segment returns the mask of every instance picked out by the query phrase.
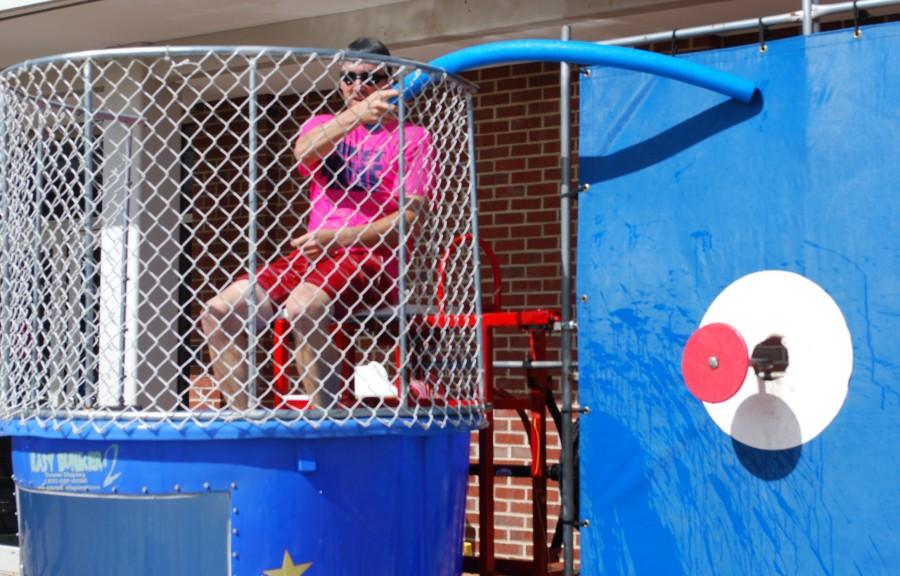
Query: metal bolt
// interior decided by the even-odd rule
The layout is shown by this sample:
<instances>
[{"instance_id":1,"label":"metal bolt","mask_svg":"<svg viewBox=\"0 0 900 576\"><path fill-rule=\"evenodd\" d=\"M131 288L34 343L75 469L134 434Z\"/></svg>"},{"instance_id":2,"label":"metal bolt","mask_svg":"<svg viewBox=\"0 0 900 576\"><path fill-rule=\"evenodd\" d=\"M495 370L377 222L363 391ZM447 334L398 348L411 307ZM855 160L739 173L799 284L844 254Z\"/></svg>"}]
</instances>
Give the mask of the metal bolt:
<instances>
[{"instance_id":1,"label":"metal bolt","mask_svg":"<svg viewBox=\"0 0 900 576\"><path fill-rule=\"evenodd\" d=\"M238 530L237 528L233 528L232 530L232 534L236 536L237 534L238 536Z\"/></svg>"},{"instance_id":2,"label":"metal bolt","mask_svg":"<svg viewBox=\"0 0 900 576\"><path fill-rule=\"evenodd\" d=\"M179 484L175 484L174 487L174 491L176 492L180 492L181 490L181 488Z\"/></svg>"},{"instance_id":3,"label":"metal bolt","mask_svg":"<svg viewBox=\"0 0 900 576\"><path fill-rule=\"evenodd\" d=\"M587 68L582 68L579 70L582 75L589 77L591 76L591 70Z\"/></svg>"},{"instance_id":4,"label":"metal bolt","mask_svg":"<svg viewBox=\"0 0 900 576\"><path fill-rule=\"evenodd\" d=\"M209 482L204 482L203 484L203 488L208 491L210 490L210 486Z\"/></svg>"},{"instance_id":5,"label":"metal bolt","mask_svg":"<svg viewBox=\"0 0 900 576\"><path fill-rule=\"evenodd\" d=\"M231 482L231 484L230 485L232 490L236 490L238 487L236 482Z\"/></svg>"},{"instance_id":6,"label":"metal bolt","mask_svg":"<svg viewBox=\"0 0 900 576\"><path fill-rule=\"evenodd\" d=\"M590 184L588 183L581 183L579 187L579 191L584 192L588 192L590 189Z\"/></svg>"},{"instance_id":7,"label":"metal bolt","mask_svg":"<svg viewBox=\"0 0 900 576\"><path fill-rule=\"evenodd\" d=\"M717 369L719 365L718 357L712 356L708 358L708 365L713 369Z\"/></svg>"},{"instance_id":8,"label":"metal bolt","mask_svg":"<svg viewBox=\"0 0 900 576\"><path fill-rule=\"evenodd\" d=\"M143 485L142 489L141 489L143 494L147 494L149 491L148 487L144 486Z\"/></svg>"},{"instance_id":9,"label":"metal bolt","mask_svg":"<svg viewBox=\"0 0 900 576\"><path fill-rule=\"evenodd\" d=\"M581 527L586 528L590 526L590 521L587 519L585 519L580 522Z\"/></svg>"},{"instance_id":10,"label":"metal bolt","mask_svg":"<svg viewBox=\"0 0 900 576\"><path fill-rule=\"evenodd\" d=\"M238 557L238 552L234 551L236 552L232 552L232 558L237 559Z\"/></svg>"},{"instance_id":11,"label":"metal bolt","mask_svg":"<svg viewBox=\"0 0 900 576\"><path fill-rule=\"evenodd\" d=\"M584 303L588 301L588 297L586 294L582 294L580 298L581 302Z\"/></svg>"},{"instance_id":12,"label":"metal bolt","mask_svg":"<svg viewBox=\"0 0 900 576\"><path fill-rule=\"evenodd\" d=\"M237 515L239 512L237 507L234 507L232 511L233 514Z\"/></svg>"},{"instance_id":13,"label":"metal bolt","mask_svg":"<svg viewBox=\"0 0 900 576\"><path fill-rule=\"evenodd\" d=\"M118 489L117 487L113 487L111 490L112 493L114 494L118 493Z\"/></svg>"},{"instance_id":14,"label":"metal bolt","mask_svg":"<svg viewBox=\"0 0 900 576\"><path fill-rule=\"evenodd\" d=\"M589 406L583 406L582 409L582 413L585 415L590 414L590 410Z\"/></svg>"}]
</instances>

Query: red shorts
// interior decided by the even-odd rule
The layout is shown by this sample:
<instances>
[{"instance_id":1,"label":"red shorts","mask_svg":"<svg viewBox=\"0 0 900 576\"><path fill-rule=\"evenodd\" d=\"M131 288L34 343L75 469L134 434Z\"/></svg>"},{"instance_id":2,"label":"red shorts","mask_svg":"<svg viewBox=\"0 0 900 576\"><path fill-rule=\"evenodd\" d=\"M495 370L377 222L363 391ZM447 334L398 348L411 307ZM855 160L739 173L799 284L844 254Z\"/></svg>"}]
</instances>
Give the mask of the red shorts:
<instances>
[{"instance_id":1,"label":"red shorts","mask_svg":"<svg viewBox=\"0 0 900 576\"><path fill-rule=\"evenodd\" d=\"M368 251L342 251L322 257L311 263L298 249L287 256L276 260L257 270L257 285L263 289L274 304L282 305L294 289L302 283L315 285L327 293L338 306L334 313L336 317L357 311L361 308L376 308L391 303L394 282L384 272L384 258ZM249 274L243 274L237 279L249 279Z\"/></svg>"}]
</instances>

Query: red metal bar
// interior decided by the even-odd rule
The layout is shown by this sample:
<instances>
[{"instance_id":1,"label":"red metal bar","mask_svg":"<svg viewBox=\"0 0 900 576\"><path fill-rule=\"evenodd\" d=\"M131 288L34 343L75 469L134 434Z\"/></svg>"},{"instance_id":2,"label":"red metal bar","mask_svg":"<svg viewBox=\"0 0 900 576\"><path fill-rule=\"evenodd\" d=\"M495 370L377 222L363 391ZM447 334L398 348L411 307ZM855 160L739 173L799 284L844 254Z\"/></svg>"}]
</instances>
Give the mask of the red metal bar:
<instances>
[{"instance_id":1,"label":"red metal bar","mask_svg":"<svg viewBox=\"0 0 900 576\"><path fill-rule=\"evenodd\" d=\"M490 404L493 400L493 329L485 326L483 330L484 375L485 383L484 399L488 407L485 413L487 425L479 431L479 552L480 566L479 575L484 576L496 576L495 557L494 498L494 443L493 439L494 417Z\"/></svg>"},{"instance_id":2,"label":"red metal bar","mask_svg":"<svg viewBox=\"0 0 900 576\"><path fill-rule=\"evenodd\" d=\"M489 325L499 327L513 327L517 328L540 327L551 329L554 323L559 321L560 317L559 312L554 310L536 309L511 312L494 312L484 314L484 321Z\"/></svg>"},{"instance_id":3,"label":"red metal bar","mask_svg":"<svg viewBox=\"0 0 900 576\"><path fill-rule=\"evenodd\" d=\"M485 326L514 328L541 327L552 328L554 323L558 322L560 318L558 311L552 310L527 310L512 312L485 312L482 316L482 322ZM433 314L424 316L420 321L430 326L438 328L471 327L477 326L478 320L475 315L459 315Z\"/></svg>"},{"instance_id":4,"label":"red metal bar","mask_svg":"<svg viewBox=\"0 0 900 576\"><path fill-rule=\"evenodd\" d=\"M281 409L285 406L284 396L288 394L290 386L287 372L290 359L290 354L287 344L286 339L290 330L290 324L287 319L280 317L273 322L273 356L274 374L275 404L276 409Z\"/></svg>"},{"instance_id":5,"label":"red metal bar","mask_svg":"<svg viewBox=\"0 0 900 576\"><path fill-rule=\"evenodd\" d=\"M546 369L528 370L529 395L531 400L530 419L530 441L532 456L532 469L533 559L535 576L542 576L546 574L548 566L547 523L547 486L546 463L546 390L550 382ZM529 358L533 361L546 360L546 331L529 330Z\"/></svg>"}]
</instances>

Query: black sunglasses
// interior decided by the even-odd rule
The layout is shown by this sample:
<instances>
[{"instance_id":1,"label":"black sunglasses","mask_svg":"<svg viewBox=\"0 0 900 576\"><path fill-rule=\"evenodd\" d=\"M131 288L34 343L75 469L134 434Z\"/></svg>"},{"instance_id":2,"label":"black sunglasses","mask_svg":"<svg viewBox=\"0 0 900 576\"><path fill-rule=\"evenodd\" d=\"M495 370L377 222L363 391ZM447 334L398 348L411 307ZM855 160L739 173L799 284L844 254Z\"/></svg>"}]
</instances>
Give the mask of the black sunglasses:
<instances>
[{"instance_id":1,"label":"black sunglasses","mask_svg":"<svg viewBox=\"0 0 900 576\"><path fill-rule=\"evenodd\" d=\"M390 77L386 74L381 73L359 72L346 71L341 74L341 81L345 84L349 86L358 80L364 85L372 85L380 83L388 79Z\"/></svg>"}]
</instances>

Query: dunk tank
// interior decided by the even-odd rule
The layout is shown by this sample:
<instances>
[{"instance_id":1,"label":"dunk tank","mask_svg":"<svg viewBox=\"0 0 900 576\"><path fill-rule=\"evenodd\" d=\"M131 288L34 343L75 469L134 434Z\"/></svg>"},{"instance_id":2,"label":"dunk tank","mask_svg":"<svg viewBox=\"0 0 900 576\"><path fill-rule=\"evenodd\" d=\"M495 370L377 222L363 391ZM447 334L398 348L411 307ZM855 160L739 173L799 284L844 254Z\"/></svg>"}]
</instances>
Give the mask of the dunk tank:
<instances>
[{"instance_id":1,"label":"dunk tank","mask_svg":"<svg viewBox=\"0 0 900 576\"><path fill-rule=\"evenodd\" d=\"M455 574L459 573L470 431L484 423L478 228L475 208L471 86L451 74L469 67L525 60L551 60L581 64L578 241L579 433L581 565L584 574L889 573L900 564L896 534L900 357L891 339L898 323L897 185L890 147L899 131L896 24L677 58L580 42L528 41L487 45L435 61L435 66L342 52L248 48L143 49L79 54L26 62L0 75L2 198L2 419L13 440L24 574L50 574ZM369 127L370 136L397 129L399 145L356 155L326 173L349 196L381 183L384 166L393 166L395 209L415 201L428 207L380 239L393 285L319 321L329 344L313 343L292 314L250 294L240 309L243 364L229 364L227 387L198 326L215 294L238 279L253 288L265 263L285 251L309 219L312 176L296 169L291 147L308 118L344 110L336 88L344 63L362 59L404 88L392 124ZM308 366L327 355L330 371L317 386Z\"/></svg>"},{"instance_id":2,"label":"dunk tank","mask_svg":"<svg viewBox=\"0 0 900 576\"><path fill-rule=\"evenodd\" d=\"M30 61L7 69L0 76L0 149L2 173L2 432L13 436L23 575L191 574L220 575L377 574L456 574L460 573L470 431L483 423L478 314L479 288L469 83L435 68L371 55L298 49L206 47L104 51ZM291 251L290 241L307 231L314 178L326 178L331 202L367 202L366 194L381 185L392 204L375 207L385 213L406 208L415 195L423 205L414 221L403 218L367 249L382 256L389 283L377 295L352 294L347 305L316 318L330 343L314 345L284 307L276 307L253 291L266 263ZM300 127L311 118L345 111L339 90L342 67L349 63L399 83L412 75L427 86L399 101L389 122L365 127L362 140L392 131L395 145L342 151L347 161L313 173L296 170L293 149ZM241 322L233 341L245 351L243 362L226 364L227 388L210 367L223 350L209 350L200 323L215 295L238 279L250 286L243 307L225 311ZM303 368L327 352L330 388L312 384ZM314 356L295 363L293 350Z\"/></svg>"},{"instance_id":3,"label":"dunk tank","mask_svg":"<svg viewBox=\"0 0 900 576\"><path fill-rule=\"evenodd\" d=\"M896 574L900 566L900 449L900 363L898 297L900 293L900 189L895 147L900 135L900 25L886 24L679 57L754 81L760 89L749 105L648 74L594 67L581 70L578 262L579 397L590 412L580 417L580 517L590 522L581 531L584 574Z\"/></svg>"}]
</instances>

